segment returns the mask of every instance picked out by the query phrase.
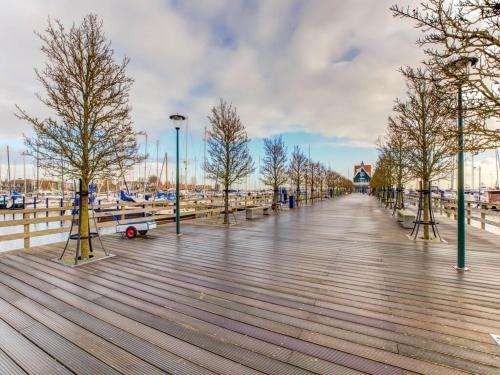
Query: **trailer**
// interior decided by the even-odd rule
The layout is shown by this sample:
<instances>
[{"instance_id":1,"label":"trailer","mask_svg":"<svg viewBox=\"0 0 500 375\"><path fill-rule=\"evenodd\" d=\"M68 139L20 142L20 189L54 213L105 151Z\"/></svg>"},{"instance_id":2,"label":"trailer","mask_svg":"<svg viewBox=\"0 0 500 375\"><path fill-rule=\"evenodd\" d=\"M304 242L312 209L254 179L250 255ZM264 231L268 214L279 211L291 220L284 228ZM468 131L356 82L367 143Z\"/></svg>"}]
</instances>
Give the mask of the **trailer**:
<instances>
[{"instance_id":1,"label":"trailer","mask_svg":"<svg viewBox=\"0 0 500 375\"><path fill-rule=\"evenodd\" d=\"M131 239L135 238L138 234L142 236L146 235L148 231L157 227L156 222L154 221L136 221L138 222L133 222L121 224L122 223L117 223L116 228L116 233L120 233L121 235Z\"/></svg>"}]
</instances>

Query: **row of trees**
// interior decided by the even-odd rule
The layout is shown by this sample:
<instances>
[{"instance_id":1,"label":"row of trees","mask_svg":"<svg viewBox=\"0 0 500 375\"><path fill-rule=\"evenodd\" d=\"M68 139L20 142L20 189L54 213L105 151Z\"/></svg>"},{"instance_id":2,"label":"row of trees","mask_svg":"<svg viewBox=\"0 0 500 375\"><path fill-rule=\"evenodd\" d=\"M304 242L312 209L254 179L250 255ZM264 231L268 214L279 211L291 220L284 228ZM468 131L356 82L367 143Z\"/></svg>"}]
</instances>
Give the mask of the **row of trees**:
<instances>
[{"instance_id":1,"label":"row of trees","mask_svg":"<svg viewBox=\"0 0 500 375\"><path fill-rule=\"evenodd\" d=\"M410 180L420 180L423 189L428 189L431 180L443 178L454 169L454 157L461 147L456 124L459 110L457 96L458 89L463 93L463 114L465 118L463 137L463 149L472 153L500 147L500 130L493 125L500 113L499 87L500 83L500 4L488 1L465 0L451 3L443 0L430 0L417 9L404 8L394 5L391 9L396 17L413 20L417 27L423 29L424 35L417 43L422 46L428 58L423 67L415 68L408 67L399 69L407 86L405 98L396 98L392 113L389 117L385 137L378 142L379 156L371 183L372 187L378 191L396 189L401 191ZM425 199L423 210L423 223L429 223L429 204ZM429 225L424 225L424 238L429 239ZM401 207L401 195L397 194L397 206Z\"/></svg>"},{"instance_id":2,"label":"row of trees","mask_svg":"<svg viewBox=\"0 0 500 375\"><path fill-rule=\"evenodd\" d=\"M313 200L324 195L328 189L331 193L350 189L352 185L350 181L321 163L310 160L301 150L299 146L295 146L289 161L287 148L282 137L280 137L264 139L264 157L260 172L263 183L273 189L273 204L277 205L279 197L279 189L286 185L290 185L298 198L303 193L305 200ZM234 106L221 99L218 105L212 108L209 118L210 127L208 131L208 159L204 167L209 178L221 183L224 189L225 203L224 223L228 223L229 208L228 204L229 190L231 186L255 171L254 163L248 149L249 138Z\"/></svg>"},{"instance_id":3,"label":"row of trees","mask_svg":"<svg viewBox=\"0 0 500 375\"><path fill-rule=\"evenodd\" d=\"M17 117L29 123L33 129L33 135L25 138L29 153L40 161L40 166L57 177L63 171L67 177L81 179L81 259L88 259L90 255L88 217L88 187L90 182L97 179L105 180L122 178L126 171L141 160L138 154L138 145L130 114L129 96L133 80L125 73L129 60L126 56L120 63L115 62L114 52L104 32L102 21L94 14L86 15L81 24L66 29L59 21L50 21L44 33L38 33L42 45L41 50L47 59L43 70L35 70L36 77L45 93L36 97L49 109L46 118L39 118L17 105ZM225 222L228 223L228 192L230 187L254 171L254 165L248 149L248 136L234 106L222 100L212 109L208 119L211 125L208 134L208 162L203 166L209 177L225 187ZM326 186L334 188L348 187L348 181L320 164L308 160L297 147L293 151L291 165L287 162L286 148L281 138L265 140L265 156L261 179L276 191L290 178L298 192L303 186L306 191L322 191Z\"/></svg>"}]
</instances>

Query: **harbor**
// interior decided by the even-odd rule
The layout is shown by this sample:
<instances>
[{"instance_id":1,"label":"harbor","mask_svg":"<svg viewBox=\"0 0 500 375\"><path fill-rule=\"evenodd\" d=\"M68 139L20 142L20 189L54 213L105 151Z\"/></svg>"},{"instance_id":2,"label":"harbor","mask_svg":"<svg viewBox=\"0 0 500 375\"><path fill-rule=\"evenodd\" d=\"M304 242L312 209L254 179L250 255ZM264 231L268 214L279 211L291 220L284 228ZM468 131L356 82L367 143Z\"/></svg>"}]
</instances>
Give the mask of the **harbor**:
<instances>
[{"instance_id":1,"label":"harbor","mask_svg":"<svg viewBox=\"0 0 500 375\"><path fill-rule=\"evenodd\" d=\"M345 1L335 0L166 0L0 1L0 375L500 375L500 0Z\"/></svg>"}]
</instances>

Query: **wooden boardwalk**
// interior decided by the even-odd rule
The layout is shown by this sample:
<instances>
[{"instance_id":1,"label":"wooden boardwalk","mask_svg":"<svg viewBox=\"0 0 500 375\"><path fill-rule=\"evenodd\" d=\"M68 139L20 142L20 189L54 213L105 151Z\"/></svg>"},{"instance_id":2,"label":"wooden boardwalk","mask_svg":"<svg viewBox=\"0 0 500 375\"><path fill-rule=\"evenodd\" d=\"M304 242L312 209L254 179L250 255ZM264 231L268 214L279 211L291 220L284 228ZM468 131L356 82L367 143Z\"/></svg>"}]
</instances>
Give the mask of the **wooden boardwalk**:
<instances>
[{"instance_id":1,"label":"wooden boardwalk","mask_svg":"<svg viewBox=\"0 0 500 375\"><path fill-rule=\"evenodd\" d=\"M105 244L117 257L71 269L51 261L61 250L55 245L0 254L0 374L164 374L361 374L500 374L500 349L490 337L490 333L500 334L500 246L493 236L469 244L468 261L473 271L459 275L451 268L455 261L455 245L408 241L406 234L373 197L354 195L240 224L232 228L192 223L183 225L184 236L176 237L172 226L161 227L148 237L129 241L116 236L105 236Z\"/></svg>"}]
</instances>

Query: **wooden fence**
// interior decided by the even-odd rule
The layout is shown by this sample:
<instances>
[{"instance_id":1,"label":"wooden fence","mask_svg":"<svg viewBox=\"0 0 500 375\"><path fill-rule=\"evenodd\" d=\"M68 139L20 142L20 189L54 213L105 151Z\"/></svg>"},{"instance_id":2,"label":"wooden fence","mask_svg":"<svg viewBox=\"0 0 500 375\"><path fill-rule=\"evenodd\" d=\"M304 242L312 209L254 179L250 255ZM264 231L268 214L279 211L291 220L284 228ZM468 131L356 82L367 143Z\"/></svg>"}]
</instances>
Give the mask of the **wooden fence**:
<instances>
[{"instance_id":1,"label":"wooden fence","mask_svg":"<svg viewBox=\"0 0 500 375\"><path fill-rule=\"evenodd\" d=\"M0 235L0 242L23 239L25 248L30 248L30 238L69 232L71 221L73 217L71 202L62 207L50 207L12 210L8 209L0 209L0 216L4 214L4 220L0 222L0 228L17 227L22 227L22 230ZM122 202L106 204L94 204L94 213L89 212L91 225L93 228L93 216L98 228L108 227L116 225L115 217L120 217L120 223L126 223L137 221L137 217L149 215L147 219L166 222L175 218L175 204L167 201L148 201L144 202ZM210 199L185 200L180 203L180 218L219 215L224 209L224 204L222 198L214 198ZM249 207L270 204L272 198L268 196L247 196L239 198L230 198L230 210L243 210ZM33 230L32 225L45 223L48 225L55 222L60 222L60 227ZM136 215L136 218L125 218L131 215ZM172 211L171 214L164 211ZM11 215L14 219L8 219Z\"/></svg>"},{"instance_id":2,"label":"wooden fence","mask_svg":"<svg viewBox=\"0 0 500 375\"><path fill-rule=\"evenodd\" d=\"M500 203L496 204L492 203L474 202L466 201L466 219L469 226L473 221L481 223L480 224L481 229L485 230L487 224L497 228L500 235ZM434 212L447 215L447 217L453 217L457 221L457 203L455 199L451 199L436 197L432 197L432 204ZM407 203L416 206L418 205L418 195L407 195L405 198Z\"/></svg>"}]
</instances>

